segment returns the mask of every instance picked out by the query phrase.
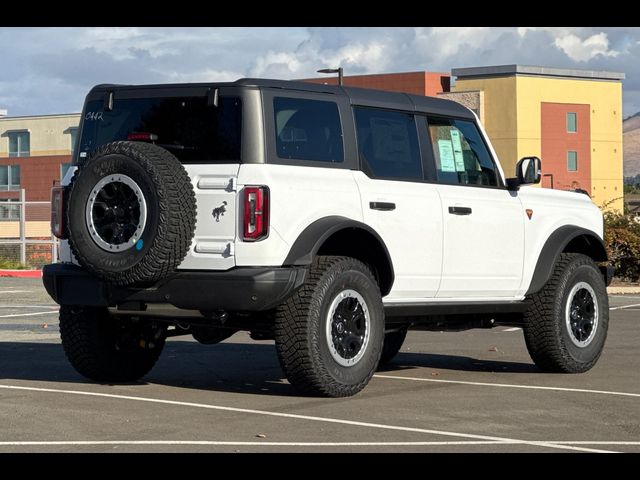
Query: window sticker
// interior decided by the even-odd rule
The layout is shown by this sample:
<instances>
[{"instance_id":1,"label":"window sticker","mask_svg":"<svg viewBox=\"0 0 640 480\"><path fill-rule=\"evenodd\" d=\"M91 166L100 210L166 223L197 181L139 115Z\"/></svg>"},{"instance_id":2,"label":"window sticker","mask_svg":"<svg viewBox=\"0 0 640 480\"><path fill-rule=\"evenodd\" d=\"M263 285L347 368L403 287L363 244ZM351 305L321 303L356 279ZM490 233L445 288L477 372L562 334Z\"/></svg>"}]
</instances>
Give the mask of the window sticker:
<instances>
[{"instance_id":1,"label":"window sticker","mask_svg":"<svg viewBox=\"0 0 640 480\"><path fill-rule=\"evenodd\" d=\"M455 161L455 170L459 172L465 172L465 167L463 154L460 136L460 132L456 129L452 129L450 132L451 136L451 140L453 145L453 153Z\"/></svg>"},{"instance_id":2,"label":"window sticker","mask_svg":"<svg viewBox=\"0 0 640 480\"><path fill-rule=\"evenodd\" d=\"M440 170L443 172L456 172L456 164L454 158L454 151L452 143L450 140L444 140L440 139L437 143L438 143L438 147L440 160Z\"/></svg>"}]
</instances>

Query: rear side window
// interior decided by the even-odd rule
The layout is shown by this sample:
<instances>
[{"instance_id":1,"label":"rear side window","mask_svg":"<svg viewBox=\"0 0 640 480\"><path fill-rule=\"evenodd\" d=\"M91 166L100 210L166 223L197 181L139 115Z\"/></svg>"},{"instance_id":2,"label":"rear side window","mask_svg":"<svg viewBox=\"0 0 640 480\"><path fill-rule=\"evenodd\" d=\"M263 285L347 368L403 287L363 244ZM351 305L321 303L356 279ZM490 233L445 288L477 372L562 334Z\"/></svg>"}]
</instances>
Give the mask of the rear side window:
<instances>
[{"instance_id":1,"label":"rear side window","mask_svg":"<svg viewBox=\"0 0 640 480\"><path fill-rule=\"evenodd\" d=\"M438 182L443 184L499 186L497 168L491 157L485 144L475 124L470 121L428 117L428 121L430 137L434 152Z\"/></svg>"},{"instance_id":2,"label":"rear side window","mask_svg":"<svg viewBox=\"0 0 640 480\"><path fill-rule=\"evenodd\" d=\"M145 137L151 142L169 150L183 163L216 162L239 162L241 158L241 144L242 110L240 97L220 97L217 107L207 105L207 97L171 97L118 99L117 94L111 111L104 110L104 100L91 101L86 104L80 144L80 163L97 148L109 142L121 140L138 140Z\"/></svg>"},{"instance_id":3,"label":"rear side window","mask_svg":"<svg viewBox=\"0 0 640 480\"><path fill-rule=\"evenodd\" d=\"M285 159L296 159L326 162L344 162L344 156L342 130L338 108L336 102L294 98L274 97L274 110L276 130L276 145L278 157Z\"/></svg>"},{"instance_id":4,"label":"rear side window","mask_svg":"<svg viewBox=\"0 0 640 480\"><path fill-rule=\"evenodd\" d=\"M392 178L412 180L421 180L423 176L422 165L414 116L406 113L381 110L372 108L355 107L355 115L359 155L363 170L370 177Z\"/></svg>"}]
</instances>

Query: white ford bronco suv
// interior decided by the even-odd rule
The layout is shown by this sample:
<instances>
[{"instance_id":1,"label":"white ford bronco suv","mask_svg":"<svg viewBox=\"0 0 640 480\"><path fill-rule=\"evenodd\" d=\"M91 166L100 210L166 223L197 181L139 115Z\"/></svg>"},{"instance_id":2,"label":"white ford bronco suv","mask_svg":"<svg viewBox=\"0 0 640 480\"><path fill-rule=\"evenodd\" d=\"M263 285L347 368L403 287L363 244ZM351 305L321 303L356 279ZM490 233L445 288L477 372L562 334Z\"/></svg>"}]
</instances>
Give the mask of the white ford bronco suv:
<instances>
[{"instance_id":1,"label":"white ford bronco suv","mask_svg":"<svg viewBox=\"0 0 640 480\"><path fill-rule=\"evenodd\" d=\"M52 231L61 240L60 262L46 266L42 277L48 293L59 304L62 345L70 362L80 374L100 382L133 381L145 375L157 361L167 337L189 334L203 344L216 344L239 330L249 330L253 339L274 339L280 363L289 382L306 394L340 397L359 393L382 363L389 362L400 349L408 329L454 330L501 325L522 326L529 354L541 370L551 372L585 372L598 361L607 335L609 309L606 288L613 273L603 244L603 216L587 195L521 186L540 182L540 159L530 156L518 162L515 178L506 178L485 131L472 111L452 101L397 93L278 80L242 79L232 83L164 85L98 85L89 92L84 105L73 167L52 193Z\"/></svg>"}]
</instances>

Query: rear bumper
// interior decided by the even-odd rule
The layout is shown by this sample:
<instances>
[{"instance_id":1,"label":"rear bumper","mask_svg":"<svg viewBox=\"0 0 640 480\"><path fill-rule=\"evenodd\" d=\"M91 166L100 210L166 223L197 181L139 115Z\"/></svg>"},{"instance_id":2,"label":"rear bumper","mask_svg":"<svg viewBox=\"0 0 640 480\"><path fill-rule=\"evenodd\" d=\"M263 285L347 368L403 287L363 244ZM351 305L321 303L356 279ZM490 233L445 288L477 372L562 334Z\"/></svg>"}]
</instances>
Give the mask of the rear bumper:
<instances>
[{"instance_id":1,"label":"rear bumper","mask_svg":"<svg viewBox=\"0 0 640 480\"><path fill-rule=\"evenodd\" d=\"M144 288L120 287L109 284L74 264L47 264L43 270L43 283L50 296L60 305L104 306L111 307L121 306L145 308L147 304L169 304L182 309L206 311L220 310L233 311L264 311L278 306L296 291L305 281L307 270L303 267L283 267L237 268L227 271L218 272L210 271L178 271L168 278L151 287Z\"/></svg>"}]
</instances>

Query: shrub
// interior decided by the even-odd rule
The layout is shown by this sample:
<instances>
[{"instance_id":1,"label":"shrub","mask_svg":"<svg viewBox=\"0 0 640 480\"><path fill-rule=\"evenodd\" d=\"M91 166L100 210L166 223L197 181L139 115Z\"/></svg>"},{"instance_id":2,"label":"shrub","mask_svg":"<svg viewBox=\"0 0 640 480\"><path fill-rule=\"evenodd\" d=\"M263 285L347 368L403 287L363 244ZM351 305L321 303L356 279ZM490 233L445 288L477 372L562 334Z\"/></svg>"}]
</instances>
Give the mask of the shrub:
<instances>
[{"instance_id":1,"label":"shrub","mask_svg":"<svg viewBox=\"0 0 640 480\"><path fill-rule=\"evenodd\" d=\"M631 281L636 281L640 280L640 223L635 222L631 216L607 211L604 215L605 227L605 244L610 262L615 268L615 276L621 279Z\"/></svg>"}]
</instances>

